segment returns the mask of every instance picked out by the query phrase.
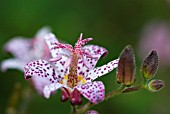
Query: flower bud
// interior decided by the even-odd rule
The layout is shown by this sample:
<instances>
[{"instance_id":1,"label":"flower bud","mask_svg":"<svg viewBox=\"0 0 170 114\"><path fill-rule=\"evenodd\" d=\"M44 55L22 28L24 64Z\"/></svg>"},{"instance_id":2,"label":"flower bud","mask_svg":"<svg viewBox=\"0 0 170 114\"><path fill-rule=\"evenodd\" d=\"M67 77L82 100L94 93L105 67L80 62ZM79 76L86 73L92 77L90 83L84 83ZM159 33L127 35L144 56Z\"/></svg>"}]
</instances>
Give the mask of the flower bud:
<instances>
[{"instance_id":1,"label":"flower bud","mask_svg":"<svg viewBox=\"0 0 170 114\"><path fill-rule=\"evenodd\" d=\"M75 90L71 93L70 100L70 102L72 106L79 105L83 104L82 103L81 95L79 91L77 89L73 89Z\"/></svg>"},{"instance_id":2,"label":"flower bud","mask_svg":"<svg viewBox=\"0 0 170 114\"><path fill-rule=\"evenodd\" d=\"M135 62L134 57L133 50L131 46L126 46L124 50L122 52L119 58L118 66L117 71L117 81L118 83L122 83L127 86L129 86L133 84L134 80L135 66Z\"/></svg>"},{"instance_id":3,"label":"flower bud","mask_svg":"<svg viewBox=\"0 0 170 114\"><path fill-rule=\"evenodd\" d=\"M152 80L148 83L148 87L150 91L155 92L161 90L164 86L164 82L161 80Z\"/></svg>"},{"instance_id":4,"label":"flower bud","mask_svg":"<svg viewBox=\"0 0 170 114\"><path fill-rule=\"evenodd\" d=\"M156 51L151 51L151 52L144 60L141 67L141 72L142 76L146 79L150 79L153 78L156 73L156 72L158 68L158 55Z\"/></svg>"}]
</instances>

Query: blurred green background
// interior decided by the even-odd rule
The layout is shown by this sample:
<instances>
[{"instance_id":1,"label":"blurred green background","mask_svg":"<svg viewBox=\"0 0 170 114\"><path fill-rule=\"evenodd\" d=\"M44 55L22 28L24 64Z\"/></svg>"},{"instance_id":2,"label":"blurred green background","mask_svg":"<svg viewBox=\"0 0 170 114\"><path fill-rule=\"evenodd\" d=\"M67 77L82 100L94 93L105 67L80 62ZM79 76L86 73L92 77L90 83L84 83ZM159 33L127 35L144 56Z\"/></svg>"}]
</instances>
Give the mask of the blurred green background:
<instances>
[{"instance_id":1,"label":"blurred green background","mask_svg":"<svg viewBox=\"0 0 170 114\"><path fill-rule=\"evenodd\" d=\"M52 32L59 38L64 41L74 44L80 33L84 33L84 38L88 37L92 37L95 39L89 43L96 44L104 47L109 50L109 54L105 59L101 59L97 65L98 66L102 65L111 60L117 58L122 50L127 44L131 44L133 46L136 56L137 68L136 74L137 84L141 80L139 71L142 60L139 56L137 50L142 31L145 25L155 20L161 20L170 21L170 2L167 0L114 0L110 1L102 0L51 0L4 0L0 0L0 51L0 61L13 57L3 51L3 46L7 41L13 37L18 36L33 37L40 28L44 26L48 26L52 28ZM166 85L160 92L152 93L145 90L133 93L121 95L108 100L97 105L91 108L96 110L101 114L170 114L170 88L169 66L160 66L158 71L155 77L165 81ZM53 96L48 100L40 96L36 92L32 91L33 95L30 100L25 97L19 98L19 103L15 104L15 101L13 104L16 108L21 110L20 113L27 114L67 114L70 110L69 102L65 103L61 103L60 100L61 92ZM17 91L26 91L30 91L28 87L29 83L24 78L23 73L17 70L9 70L5 73L0 72L0 114L4 114L9 113L14 114L14 111L8 109L12 99L18 99L11 96L17 96ZM106 93L118 87L115 80L115 71L114 71L97 80L103 80L106 87Z\"/></svg>"}]
</instances>

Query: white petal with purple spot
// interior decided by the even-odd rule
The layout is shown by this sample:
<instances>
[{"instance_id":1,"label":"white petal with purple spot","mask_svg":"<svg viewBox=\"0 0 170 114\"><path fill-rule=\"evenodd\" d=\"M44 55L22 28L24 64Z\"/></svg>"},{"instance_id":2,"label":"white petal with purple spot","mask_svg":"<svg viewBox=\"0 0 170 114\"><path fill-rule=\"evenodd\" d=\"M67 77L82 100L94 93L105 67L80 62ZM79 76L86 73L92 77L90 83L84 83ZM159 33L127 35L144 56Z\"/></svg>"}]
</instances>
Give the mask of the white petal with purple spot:
<instances>
[{"instance_id":1,"label":"white petal with purple spot","mask_svg":"<svg viewBox=\"0 0 170 114\"><path fill-rule=\"evenodd\" d=\"M107 64L100 67L95 68L89 71L89 72L85 77L85 78L87 81L88 82L90 78L92 82L94 80L97 78L106 74L110 72L114 69L117 68L118 64L118 60L120 59L115 59L117 60L114 60L108 63Z\"/></svg>"},{"instance_id":2,"label":"white petal with purple spot","mask_svg":"<svg viewBox=\"0 0 170 114\"><path fill-rule=\"evenodd\" d=\"M83 55L83 58L80 58L78 62L78 75L81 75L86 76L88 74L89 70L93 69L96 65L98 60L101 58L99 57L106 55L108 53L106 49L102 47L95 45L87 45L83 47L84 51L88 53L91 57L86 56L88 55Z\"/></svg>"},{"instance_id":3,"label":"white petal with purple spot","mask_svg":"<svg viewBox=\"0 0 170 114\"><path fill-rule=\"evenodd\" d=\"M50 81L52 82L50 83L59 82L61 78L62 77L57 74L56 73L52 66L46 61L44 60L36 60L38 61L34 61L27 64L24 68L25 78L28 79L32 77L33 76L38 76L44 78L45 78Z\"/></svg>"},{"instance_id":4,"label":"white petal with purple spot","mask_svg":"<svg viewBox=\"0 0 170 114\"><path fill-rule=\"evenodd\" d=\"M105 89L104 84L100 81L94 81L96 82L91 82L81 85L75 86L76 89L86 98L93 103L95 103L95 104L104 100L105 96Z\"/></svg>"}]
</instances>

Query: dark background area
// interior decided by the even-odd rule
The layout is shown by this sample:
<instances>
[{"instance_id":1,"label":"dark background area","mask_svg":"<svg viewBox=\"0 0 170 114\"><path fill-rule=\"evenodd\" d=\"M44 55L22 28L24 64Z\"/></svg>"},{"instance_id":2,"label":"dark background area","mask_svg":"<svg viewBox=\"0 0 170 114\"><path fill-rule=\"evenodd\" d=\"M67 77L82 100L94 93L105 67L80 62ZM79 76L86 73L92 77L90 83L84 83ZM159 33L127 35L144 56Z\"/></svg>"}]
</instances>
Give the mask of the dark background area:
<instances>
[{"instance_id":1,"label":"dark background area","mask_svg":"<svg viewBox=\"0 0 170 114\"><path fill-rule=\"evenodd\" d=\"M142 31L147 24L154 21L163 21L170 22L170 1L166 0L114 0L110 1L102 0L51 0L31 0L27 1L21 0L0 0L0 51L0 61L13 57L3 51L3 45L12 38L16 36L33 37L39 29L45 26L51 27L53 33L62 40L74 45L80 33L84 33L84 38L88 37L92 37L95 39L89 43L96 44L104 47L109 51L109 55L105 58L100 60L97 66L102 65L118 57L123 48L130 43L134 49L136 57L137 68L136 69L136 84L141 81L140 72L139 72L142 61L138 51L139 43L142 33ZM121 95L108 100L97 105L91 108L103 114L154 114L170 114L170 84L169 71L170 67L167 65L161 65L155 77L165 81L166 87L159 92L153 93L143 90L138 92ZM59 92L48 100L38 95L35 91L31 91L32 95L30 100L22 96L17 104L13 103L19 109L23 109L25 114L67 114L70 110L69 102L65 103L61 103L60 100L61 92ZM9 106L13 95L17 97L15 91L25 92L30 91L30 84L24 78L23 73L17 70L9 70L4 73L0 72L0 114L15 114L15 111L9 111ZM115 69L114 71L98 79L98 80L102 80L106 87L106 93L118 87L115 77Z\"/></svg>"}]
</instances>

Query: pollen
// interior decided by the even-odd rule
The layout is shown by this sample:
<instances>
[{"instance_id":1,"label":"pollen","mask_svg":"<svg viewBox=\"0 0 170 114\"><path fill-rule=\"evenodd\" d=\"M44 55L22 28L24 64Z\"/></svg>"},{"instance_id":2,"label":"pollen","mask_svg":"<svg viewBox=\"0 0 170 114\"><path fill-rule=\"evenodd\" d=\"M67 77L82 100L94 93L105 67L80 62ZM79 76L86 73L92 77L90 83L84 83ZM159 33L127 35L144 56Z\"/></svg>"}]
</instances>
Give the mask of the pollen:
<instances>
[{"instance_id":1,"label":"pollen","mask_svg":"<svg viewBox=\"0 0 170 114\"><path fill-rule=\"evenodd\" d=\"M63 80L60 80L59 83L62 84L63 84Z\"/></svg>"},{"instance_id":2,"label":"pollen","mask_svg":"<svg viewBox=\"0 0 170 114\"><path fill-rule=\"evenodd\" d=\"M61 84L67 85L68 75L68 74L64 76L63 80L60 81Z\"/></svg>"},{"instance_id":3,"label":"pollen","mask_svg":"<svg viewBox=\"0 0 170 114\"><path fill-rule=\"evenodd\" d=\"M78 84L85 84L86 82L86 80L82 77L84 76L78 76Z\"/></svg>"},{"instance_id":4,"label":"pollen","mask_svg":"<svg viewBox=\"0 0 170 114\"><path fill-rule=\"evenodd\" d=\"M79 81L83 79L83 76L78 76L78 79Z\"/></svg>"},{"instance_id":5,"label":"pollen","mask_svg":"<svg viewBox=\"0 0 170 114\"><path fill-rule=\"evenodd\" d=\"M86 82L86 80L84 78L81 80L82 84L85 84Z\"/></svg>"},{"instance_id":6,"label":"pollen","mask_svg":"<svg viewBox=\"0 0 170 114\"><path fill-rule=\"evenodd\" d=\"M68 79L68 74L64 76L64 79Z\"/></svg>"}]
</instances>

